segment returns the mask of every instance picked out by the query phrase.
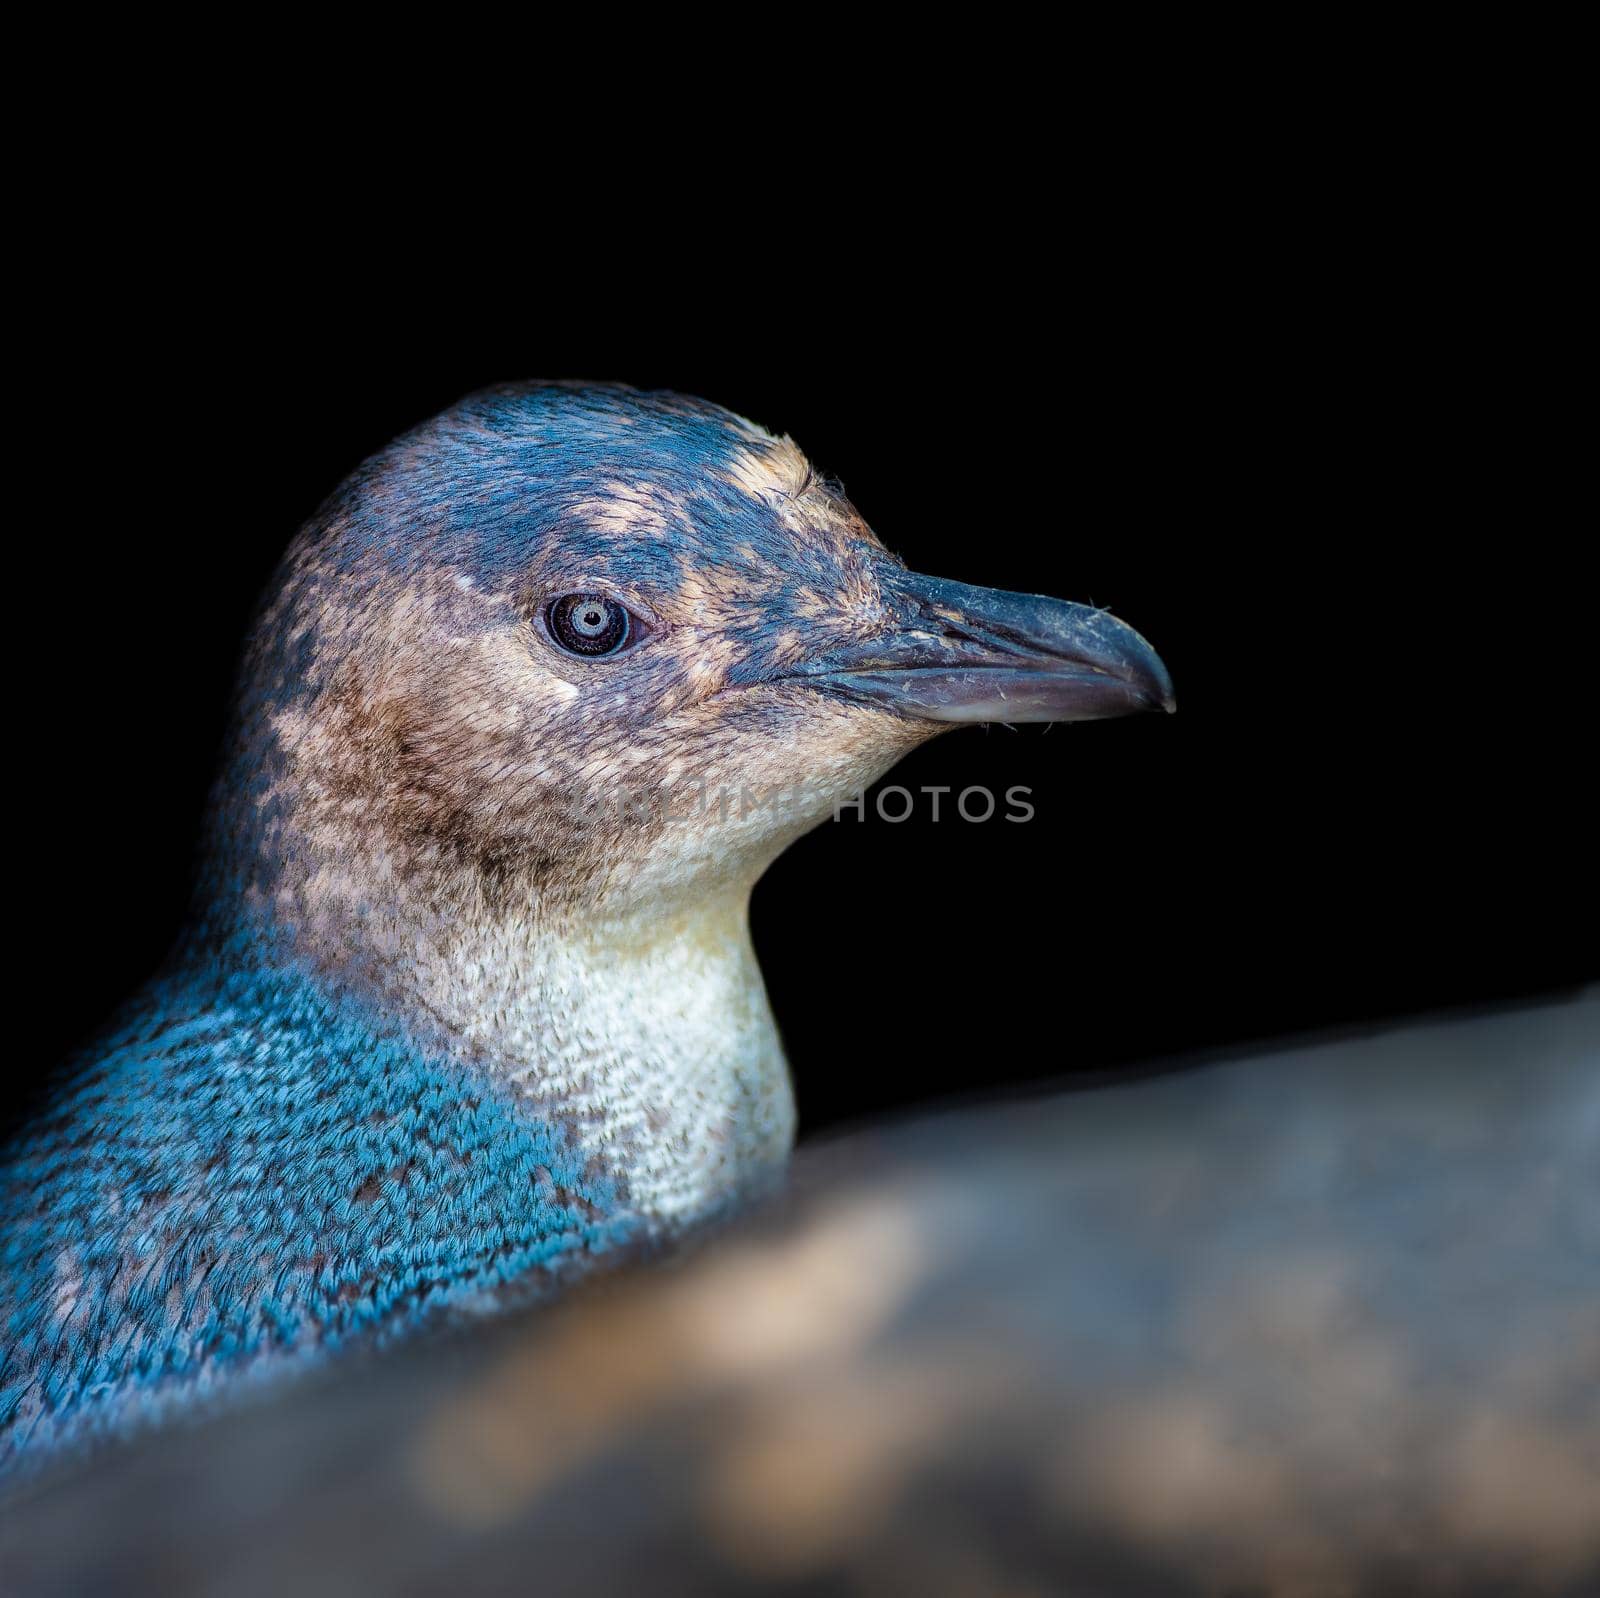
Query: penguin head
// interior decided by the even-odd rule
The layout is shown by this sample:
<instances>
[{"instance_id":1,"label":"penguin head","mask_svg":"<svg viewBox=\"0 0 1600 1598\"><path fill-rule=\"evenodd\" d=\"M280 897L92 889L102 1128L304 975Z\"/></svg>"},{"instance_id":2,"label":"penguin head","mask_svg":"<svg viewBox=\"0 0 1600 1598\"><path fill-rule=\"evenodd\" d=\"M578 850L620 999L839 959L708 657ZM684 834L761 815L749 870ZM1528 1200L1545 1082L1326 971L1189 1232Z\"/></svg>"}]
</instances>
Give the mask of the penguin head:
<instances>
[{"instance_id":1,"label":"penguin head","mask_svg":"<svg viewBox=\"0 0 1600 1598\"><path fill-rule=\"evenodd\" d=\"M750 883L781 848L931 734L961 721L1087 719L1172 703L1170 684L1157 656L1131 629L1097 609L924 578L887 552L839 488L818 476L793 443L699 399L606 386L516 385L477 393L369 459L334 495L291 548L247 655L243 724L257 813L278 818L255 831L264 852L323 856L345 874L374 864L407 878L424 866L465 874L486 899L654 901Z\"/></svg>"}]
</instances>

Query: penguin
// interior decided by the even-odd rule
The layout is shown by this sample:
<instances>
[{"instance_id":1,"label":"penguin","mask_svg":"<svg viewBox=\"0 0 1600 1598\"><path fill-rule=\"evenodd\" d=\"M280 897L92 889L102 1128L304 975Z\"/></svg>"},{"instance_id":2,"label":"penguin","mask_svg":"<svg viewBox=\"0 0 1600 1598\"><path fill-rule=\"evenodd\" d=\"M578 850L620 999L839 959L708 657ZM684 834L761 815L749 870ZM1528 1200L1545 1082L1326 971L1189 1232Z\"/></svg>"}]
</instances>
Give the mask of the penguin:
<instances>
[{"instance_id":1,"label":"penguin","mask_svg":"<svg viewBox=\"0 0 1600 1598\"><path fill-rule=\"evenodd\" d=\"M1173 706L1171 678L1145 639L1102 609L919 576L881 545L838 485L816 474L795 444L704 400L619 386L537 383L488 388L402 436L358 468L317 511L286 552L248 638L187 926L163 971L60 1073L42 1106L0 1150L0 1465L136 1429L201 1400L495 1305L509 1292L558 1288L601 1260L678 1234L771 1185L796 1134L790 1079L747 930L749 891L777 853L934 733L963 723L1093 719Z\"/></svg>"}]
</instances>

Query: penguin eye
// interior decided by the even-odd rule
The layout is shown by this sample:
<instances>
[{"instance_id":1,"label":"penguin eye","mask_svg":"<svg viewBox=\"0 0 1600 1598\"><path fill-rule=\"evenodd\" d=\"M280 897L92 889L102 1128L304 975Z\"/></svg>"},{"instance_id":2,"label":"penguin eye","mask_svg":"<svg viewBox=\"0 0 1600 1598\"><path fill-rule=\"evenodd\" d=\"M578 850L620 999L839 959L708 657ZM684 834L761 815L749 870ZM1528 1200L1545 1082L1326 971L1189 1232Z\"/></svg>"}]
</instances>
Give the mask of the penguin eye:
<instances>
[{"instance_id":1,"label":"penguin eye","mask_svg":"<svg viewBox=\"0 0 1600 1598\"><path fill-rule=\"evenodd\" d=\"M598 593L577 593L560 597L552 602L547 613L547 623L551 636L566 650L579 656L595 656L615 654L627 644L633 629L630 612L617 601Z\"/></svg>"}]
</instances>

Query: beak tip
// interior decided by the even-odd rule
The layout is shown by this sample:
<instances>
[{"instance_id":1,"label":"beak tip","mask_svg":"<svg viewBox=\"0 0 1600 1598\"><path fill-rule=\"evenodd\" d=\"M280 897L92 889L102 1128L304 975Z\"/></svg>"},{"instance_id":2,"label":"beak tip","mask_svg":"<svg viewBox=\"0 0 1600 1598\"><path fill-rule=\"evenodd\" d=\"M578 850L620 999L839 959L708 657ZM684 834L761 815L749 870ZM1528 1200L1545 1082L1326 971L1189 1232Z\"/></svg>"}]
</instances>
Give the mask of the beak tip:
<instances>
[{"instance_id":1,"label":"beak tip","mask_svg":"<svg viewBox=\"0 0 1600 1598\"><path fill-rule=\"evenodd\" d=\"M1137 639L1141 646L1144 686L1147 703L1150 709L1172 714L1176 712L1177 706L1174 685L1165 664L1155 652L1141 637Z\"/></svg>"}]
</instances>

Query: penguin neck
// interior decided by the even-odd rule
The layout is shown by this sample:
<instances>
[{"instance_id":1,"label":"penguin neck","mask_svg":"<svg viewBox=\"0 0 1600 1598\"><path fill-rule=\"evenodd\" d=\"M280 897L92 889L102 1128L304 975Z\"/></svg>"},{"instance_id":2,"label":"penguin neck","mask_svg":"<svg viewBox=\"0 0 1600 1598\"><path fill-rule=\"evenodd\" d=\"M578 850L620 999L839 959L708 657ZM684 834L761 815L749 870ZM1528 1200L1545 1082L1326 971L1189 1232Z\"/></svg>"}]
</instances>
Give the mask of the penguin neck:
<instances>
[{"instance_id":1,"label":"penguin neck","mask_svg":"<svg viewBox=\"0 0 1600 1598\"><path fill-rule=\"evenodd\" d=\"M561 1120L625 1182L633 1206L669 1222L688 1219L780 1170L794 1137L794 1109L789 1077L748 930L746 894L655 915L609 914L544 922L503 917L454 928L439 958L420 958L415 969L419 1001L520 1098Z\"/></svg>"},{"instance_id":2,"label":"penguin neck","mask_svg":"<svg viewBox=\"0 0 1600 1598\"><path fill-rule=\"evenodd\" d=\"M270 959L404 1032L413 1049L485 1076L537 1121L558 1125L614 1178L630 1209L664 1226L687 1223L776 1177L793 1143L795 1112L789 1076L748 930L748 880L643 904L613 897L572 905L506 890L488 893L477 876L457 867L368 858L357 883L341 869L276 868L245 893L243 935L229 938L234 948L273 949Z\"/></svg>"}]
</instances>

